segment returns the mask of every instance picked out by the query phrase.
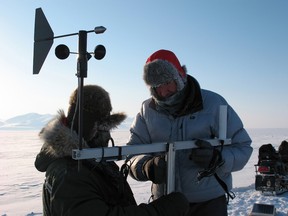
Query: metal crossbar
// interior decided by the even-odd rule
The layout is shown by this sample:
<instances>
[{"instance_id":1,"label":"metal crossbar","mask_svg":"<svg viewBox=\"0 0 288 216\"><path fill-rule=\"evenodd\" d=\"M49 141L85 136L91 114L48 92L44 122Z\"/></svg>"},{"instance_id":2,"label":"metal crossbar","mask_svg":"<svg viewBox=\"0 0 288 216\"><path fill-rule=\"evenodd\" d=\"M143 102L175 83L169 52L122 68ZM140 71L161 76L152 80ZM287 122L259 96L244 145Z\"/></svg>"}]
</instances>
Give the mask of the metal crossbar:
<instances>
[{"instance_id":1,"label":"metal crossbar","mask_svg":"<svg viewBox=\"0 0 288 216\"><path fill-rule=\"evenodd\" d=\"M113 161L126 159L126 156L131 155L136 155L150 153L157 153L161 152L168 153L169 149L173 147L173 151L179 150L196 148L195 139L190 141L186 141L168 142L145 144L139 144L123 146L108 147L100 148L89 148L80 150L78 149L73 149L72 158L76 160L89 159L95 159L98 161L104 160L108 161L115 160ZM219 140L221 139L211 139L207 141L213 146L217 146L223 143L224 145L231 144L231 139Z\"/></svg>"},{"instance_id":2,"label":"metal crossbar","mask_svg":"<svg viewBox=\"0 0 288 216\"><path fill-rule=\"evenodd\" d=\"M72 158L76 160L90 159L94 159L97 161L105 160L106 161L114 161L126 159L130 155L136 155L150 153L166 153L167 169L167 181L166 190L167 194L173 192L175 188L175 155L177 150L191 149L197 147L195 143L197 140L193 140L189 141L165 142L156 143L142 144L121 146L111 147L95 148L81 149L72 149ZM231 144L231 139L226 139L227 123L227 106L222 105L224 106L220 106L219 121L219 138L215 139L209 139L207 140L212 146L227 145Z\"/></svg>"}]
</instances>

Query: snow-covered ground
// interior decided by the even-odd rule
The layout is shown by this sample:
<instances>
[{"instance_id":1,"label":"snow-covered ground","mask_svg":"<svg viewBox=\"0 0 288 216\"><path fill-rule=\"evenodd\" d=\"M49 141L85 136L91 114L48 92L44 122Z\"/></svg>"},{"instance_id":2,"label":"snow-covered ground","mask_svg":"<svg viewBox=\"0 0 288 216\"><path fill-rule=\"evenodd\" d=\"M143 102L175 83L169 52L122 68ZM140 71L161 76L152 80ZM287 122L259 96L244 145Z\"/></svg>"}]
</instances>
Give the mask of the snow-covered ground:
<instances>
[{"instance_id":1,"label":"snow-covered ground","mask_svg":"<svg viewBox=\"0 0 288 216\"><path fill-rule=\"evenodd\" d=\"M36 155L39 151L42 144L38 141L37 131L0 131L0 144L1 148L0 153L0 216L25 216L42 215L41 193L44 174L37 171L34 167L34 160ZM229 216L249 215L254 203L272 204L276 206L277 216L286 216L288 212L288 193L277 196L270 196L264 195L254 189L255 173L255 169L254 165L257 161L259 147L263 144L269 143L273 144L276 148L280 145L281 141L288 138L288 129L247 129L252 138L254 151L252 156L245 168L242 170L233 174L234 180L234 187L233 191L237 197L233 200L231 200L228 206ZM147 203L150 196L150 182L137 182L128 177L128 179L138 203ZM112 133L116 145L123 145L127 140L129 131L116 131Z\"/></svg>"}]
</instances>

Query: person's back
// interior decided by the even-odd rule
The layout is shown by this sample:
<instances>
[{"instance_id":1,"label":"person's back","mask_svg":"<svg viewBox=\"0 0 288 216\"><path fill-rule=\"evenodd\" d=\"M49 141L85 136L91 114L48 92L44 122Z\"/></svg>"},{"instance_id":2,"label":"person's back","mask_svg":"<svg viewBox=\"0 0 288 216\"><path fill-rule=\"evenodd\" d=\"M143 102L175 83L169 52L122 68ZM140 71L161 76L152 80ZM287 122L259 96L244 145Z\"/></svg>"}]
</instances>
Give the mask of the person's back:
<instances>
[{"instance_id":1,"label":"person's back","mask_svg":"<svg viewBox=\"0 0 288 216\"><path fill-rule=\"evenodd\" d=\"M104 163L106 162L96 163L93 161L83 161L80 169L78 171L78 162L69 158L56 159L47 167L46 176L43 192L43 214L48 216L63 215L95 215L96 211L98 215L106 215L108 211L116 212L123 207L133 206L137 205L132 192L127 182L119 171L118 167L114 162ZM113 210L110 206L115 206Z\"/></svg>"}]
</instances>

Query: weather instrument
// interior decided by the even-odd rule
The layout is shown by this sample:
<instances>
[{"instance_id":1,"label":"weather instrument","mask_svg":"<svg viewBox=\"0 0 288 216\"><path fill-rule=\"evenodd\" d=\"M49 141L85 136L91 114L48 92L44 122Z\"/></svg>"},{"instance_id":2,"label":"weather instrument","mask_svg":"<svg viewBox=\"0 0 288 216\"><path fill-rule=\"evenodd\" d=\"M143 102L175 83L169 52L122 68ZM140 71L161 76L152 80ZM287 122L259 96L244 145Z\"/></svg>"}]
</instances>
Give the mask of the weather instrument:
<instances>
[{"instance_id":1,"label":"weather instrument","mask_svg":"<svg viewBox=\"0 0 288 216\"><path fill-rule=\"evenodd\" d=\"M59 38L78 35L79 39L78 53L74 52L70 52L69 48L63 44L57 46L55 50L55 55L60 59L66 59L70 54L78 54L78 62L83 67L77 68L77 72L78 72L77 76L81 75L87 67L84 67L87 63L87 62L91 57L91 53L87 53L87 33L93 32L97 34L101 34L105 32L106 28L102 26L95 27L93 30L87 31L82 30L76 33L66 34L67 35L54 36L54 33L41 8L36 8L35 18L34 41L33 69L33 74L39 74L41 68L53 44L54 39ZM106 48L102 45L97 45L95 48L93 53L95 58L100 61L104 57L106 53ZM87 78L87 69L84 74ZM79 70L82 69L83 71Z\"/></svg>"},{"instance_id":2,"label":"weather instrument","mask_svg":"<svg viewBox=\"0 0 288 216\"><path fill-rule=\"evenodd\" d=\"M101 34L105 32L106 28L102 26L96 27L92 30L86 31L82 30L78 31L80 32L63 35L58 36L54 36L54 33L41 8L37 8L35 12L35 18L34 41L33 66L33 74L39 74L41 68L53 44L54 39L59 38L78 35L78 52L71 52L67 46L63 44L58 45L55 50L55 55L60 59L65 59L71 54L78 54L77 63L77 72L76 74L78 78L78 109L79 115L78 126L79 130L78 133L79 137L82 137L83 133L82 121L83 117L82 99L83 83L84 80L87 76L87 63L93 53L97 61L103 59L106 53L106 48L102 45L97 45L92 53L91 53L87 52L87 34L93 32L97 34ZM79 138L79 149L82 149L82 139Z\"/></svg>"}]
</instances>

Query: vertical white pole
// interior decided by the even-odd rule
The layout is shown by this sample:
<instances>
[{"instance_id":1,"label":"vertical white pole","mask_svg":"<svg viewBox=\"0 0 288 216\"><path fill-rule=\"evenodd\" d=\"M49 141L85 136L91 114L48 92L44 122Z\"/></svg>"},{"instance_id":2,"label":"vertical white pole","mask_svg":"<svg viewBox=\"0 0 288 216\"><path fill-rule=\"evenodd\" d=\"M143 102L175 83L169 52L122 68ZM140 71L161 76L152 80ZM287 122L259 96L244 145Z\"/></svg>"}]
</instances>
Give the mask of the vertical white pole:
<instances>
[{"instance_id":1,"label":"vertical white pole","mask_svg":"<svg viewBox=\"0 0 288 216\"><path fill-rule=\"evenodd\" d=\"M167 181L166 190L165 194L168 194L174 191L175 191L175 157L176 151L174 145L174 143L168 143L168 151L166 156L167 166ZM227 105L221 105L219 108L219 139L221 140L225 140L227 135Z\"/></svg>"},{"instance_id":2,"label":"vertical white pole","mask_svg":"<svg viewBox=\"0 0 288 216\"><path fill-rule=\"evenodd\" d=\"M227 105L221 105L219 108L219 139L221 140L225 140L227 137Z\"/></svg>"},{"instance_id":3,"label":"vertical white pole","mask_svg":"<svg viewBox=\"0 0 288 216\"><path fill-rule=\"evenodd\" d=\"M174 147L174 143L168 143L167 163L167 183L166 194L170 194L171 192L175 191L175 156L176 152Z\"/></svg>"}]
</instances>

